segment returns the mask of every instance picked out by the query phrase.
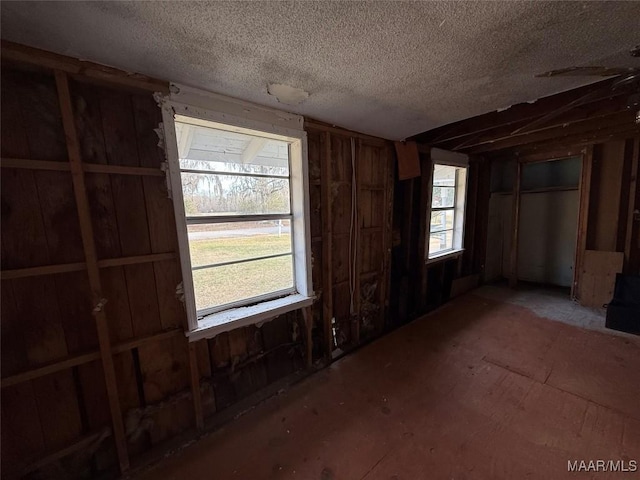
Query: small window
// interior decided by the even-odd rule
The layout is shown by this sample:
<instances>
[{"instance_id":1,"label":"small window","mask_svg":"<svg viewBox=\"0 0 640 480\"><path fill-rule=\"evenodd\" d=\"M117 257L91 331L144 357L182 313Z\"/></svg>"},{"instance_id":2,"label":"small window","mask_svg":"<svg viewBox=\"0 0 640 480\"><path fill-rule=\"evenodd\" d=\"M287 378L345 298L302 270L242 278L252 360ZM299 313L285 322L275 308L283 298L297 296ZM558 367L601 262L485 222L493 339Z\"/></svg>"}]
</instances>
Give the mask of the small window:
<instances>
[{"instance_id":1,"label":"small window","mask_svg":"<svg viewBox=\"0 0 640 480\"><path fill-rule=\"evenodd\" d=\"M436 163L433 168L431 209L430 214L428 246L428 258L431 259L462 250L463 242L464 216L466 193L466 184L467 168Z\"/></svg>"},{"instance_id":2,"label":"small window","mask_svg":"<svg viewBox=\"0 0 640 480\"><path fill-rule=\"evenodd\" d=\"M201 338L244 325L258 322L311 303L307 181L305 133L283 129L284 135L270 125L263 130L238 126L238 121L228 124L207 120L207 112L183 107L180 115L174 106L164 118L174 125L169 135L168 150L169 168L181 253L184 294L189 323L189 337ZM200 112L197 116L188 115L191 111ZM260 124L250 122L252 127Z\"/></svg>"}]
</instances>

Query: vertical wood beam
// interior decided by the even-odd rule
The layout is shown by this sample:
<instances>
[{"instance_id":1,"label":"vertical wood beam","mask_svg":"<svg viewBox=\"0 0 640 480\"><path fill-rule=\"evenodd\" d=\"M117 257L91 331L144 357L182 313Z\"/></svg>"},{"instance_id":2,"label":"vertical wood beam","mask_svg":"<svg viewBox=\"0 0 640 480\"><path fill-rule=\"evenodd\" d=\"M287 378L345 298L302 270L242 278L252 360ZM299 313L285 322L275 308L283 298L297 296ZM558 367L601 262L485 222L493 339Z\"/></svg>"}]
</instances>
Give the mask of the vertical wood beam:
<instances>
[{"instance_id":1,"label":"vertical wood beam","mask_svg":"<svg viewBox=\"0 0 640 480\"><path fill-rule=\"evenodd\" d=\"M306 335L306 364L307 368L311 368L313 363L313 342L312 338L313 316L313 310L311 306L302 309L302 313L305 325Z\"/></svg>"},{"instance_id":2,"label":"vertical wood beam","mask_svg":"<svg viewBox=\"0 0 640 480\"><path fill-rule=\"evenodd\" d=\"M352 317L352 325L353 337L352 346L356 346L360 343L361 317L361 291L360 280L362 257L359 253L362 227L360 223L363 216L360 211L362 204L361 198L362 196L361 176L359 173L359 164L362 148L362 139L358 138L355 142L355 152L353 164L355 180L356 199L355 212L354 227L353 252L355 256L354 269L354 314L355 318Z\"/></svg>"},{"instance_id":3,"label":"vertical wood beam","mask_svg":"<svg viewBox=\"0 0 640 480\"><path fill-rule=\"evenodd\" d=\"M388 313L389 299L388 297L391 290L391 274L390 270L393 238L393 212L394 190L394 159L393 152L389 144L384 149L386 170L385 177L384 202L385 214L383 227L385 232L383 235L383 254L382 283L380 295L380 319L377 333L381 334L384 329L385 320Z\"/></svg>"},{"instance_id":4,"label":"vertical wood beam","mask_svg":"<svg viewBox=\"0 0 640 480\"><path fill-rule=\"evenodd\" d=\"M480 273L482 282L484 282L487 247L488 237L487 239L489 221L488 220L489 204L491 195L490 188L491 163L485 158L479 157L479 167L478 198L477 196L478 206L476 210L477 219L474 227L479 230L474 234L478 240L475 243L474 261L471 272Z\"/></svg>"},{"instance_id":5,"label":"vertical wood beam","mask_svg":"<svg viewBox=\"0 0 640 480\"><path fill-rule=\"evenodd\" d=\"M200 382L200 378L197 355L197 342L188 342L189 354L190 380L194 406L194 410L196 427L200 431L204 429L204 420Z\"/></svg>"},{"instance_id":6,"label":"vertical wood beam","mask_svg":"<svg viewBox=\"0 0 640 480\"><path fill-rule=\"evenodd\" d=\"M521 186L522 163L518 161L516 163L516 174L513 189L513 205L512 238L510 256L510 269L509 286L513 288L517 285L517 273L518 251L519 225Z\"/></svg>"},{"instance_id":7,"label":"vertical wood beam","mask_svg":"<svg viewBox=\"0 0 640 480\"><path fill-rule=\"evenodd\" d=\"M333 296L332 257L332 172L331 133L327 131L323 132L324 146L324 151L321 157L321 192L322 214L322 242L323 256L322 271L323 291L322 295L323 305L323 322L325 358L326 362L331 362L332 358L333 344L333 331L332 327L333 309Z\"/></svg>"},{"instance_id":8,"label":"vertical wood beam","mask_svg":"<svg viewBox=\"0 0 640 480\"><path fill-rule=\"evenodd\" d=\"M423 313L426 309L427 287L428 289L427 261L429 253L429 243L428 239L430 231L430 215L432 196L433 174L433 165L429 149L429 154L423 153L420 154L421 173L420 181L421 185L420 190L419 222L418 253L418 260L417 265L419 269L419 297L417 301L419 313Z\"/></svg>"},{"instance_id":9,"label":"vertical wood beam","mask_svg":"<svg viewBox=\"0 0 640 480\"><path fill-rule=\"evenodd\" d=\"M584 262L584 256L586 249L591 186L593 159L593 146L583 149L581 175L579 186L579 199L578 228L576 242L576 248L574 264L574 276L572 285L571 296L574 299L579 299L582 274Z\"/></svg>"},{"instance_id":10,"label":"vertical wood beam","mask_svg":"<svg viewBox=\"0 0 640 480\"><path fill-rule=\"evenodd\" d=\"M640 247L638 237L640 218L640 213L636 213L640 208L640 192L638 178L640 171L640 137L634 138L632 161L629 188L629 198L627 216L627 223L624 254L625 252L625 260L624 271L633 274L639 274L638 267L639 255Z\"/></svg>"},{"instance_id":11,"label":"vertical wood beam","mask_svg":"<svg viewBox=\"0 0 640 480\"><path fill-rule=\"evenodd\" d=\"M81 152L74 119L73 108L69 87L67 75L59 70L55 70L55 77L69 159L73 187L79 220L91 295L92 308L95 316L99 345L107 392L117 453L121 472L125 472L129 467L129 460L115 372L112 355L107 317L104 308L104 302L90 210L81 156Z\"/></svg>"}]
</instances>

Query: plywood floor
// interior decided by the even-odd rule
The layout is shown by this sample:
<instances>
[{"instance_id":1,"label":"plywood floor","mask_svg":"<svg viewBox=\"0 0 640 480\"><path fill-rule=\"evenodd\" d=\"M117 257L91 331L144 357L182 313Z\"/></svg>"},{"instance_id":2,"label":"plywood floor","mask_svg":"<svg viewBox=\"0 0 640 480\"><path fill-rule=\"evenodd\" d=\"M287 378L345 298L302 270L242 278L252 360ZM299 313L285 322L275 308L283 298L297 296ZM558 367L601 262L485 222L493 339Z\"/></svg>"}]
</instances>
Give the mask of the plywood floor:
<instances>
[{"instance_id":1,"label":"plywood floor","mask_svg":"<svg viewBox=\"0 0 640 480\"><path fill-rule=\"evenodd\" d=\"M613 336L538 317L527 307L471 294L454 300L436 312L398 330L332 365L156 466L139 477L146 479L369 479L485 479L640 478L640 473L567 473L568 460L640 460L640 342L634 337Z\"/></svg>"}]
</instances>

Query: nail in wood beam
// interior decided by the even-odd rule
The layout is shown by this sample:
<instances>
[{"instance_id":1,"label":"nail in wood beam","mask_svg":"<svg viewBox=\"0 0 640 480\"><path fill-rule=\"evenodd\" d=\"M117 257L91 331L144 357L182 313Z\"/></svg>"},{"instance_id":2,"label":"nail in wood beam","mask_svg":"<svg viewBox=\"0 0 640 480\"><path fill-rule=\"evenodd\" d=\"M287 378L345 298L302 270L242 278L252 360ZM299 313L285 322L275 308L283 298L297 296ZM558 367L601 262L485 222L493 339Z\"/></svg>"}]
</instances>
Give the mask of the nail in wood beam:
<instances>
[{"instance_id":1,"label":"nail in wood beam","mask_svg":"<svg viewBox=\"0 0 640 480\"><path fill-rule=\"evenodd\" d=\"M90 210L82 165L80 146L76 130L72 103L67 75L59 70L55 70L55 76L70 165L75 199L79 218L80 228L91 293L91 300L95 315L98 338L108 397L115 441L121 473L129 469L129 460L126 443L122 414L118 394L116 376L113 361L106 313L102 307L103 297Z\"/></svg>"}]
</instances>

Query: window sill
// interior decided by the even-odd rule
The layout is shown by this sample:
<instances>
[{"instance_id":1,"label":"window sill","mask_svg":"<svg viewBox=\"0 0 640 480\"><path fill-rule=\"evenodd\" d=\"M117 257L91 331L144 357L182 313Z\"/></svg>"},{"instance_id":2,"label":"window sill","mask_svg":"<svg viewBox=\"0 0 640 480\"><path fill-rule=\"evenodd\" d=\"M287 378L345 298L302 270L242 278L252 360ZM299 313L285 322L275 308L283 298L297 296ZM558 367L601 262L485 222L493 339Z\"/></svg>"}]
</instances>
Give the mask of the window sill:
<instances>
[{"instance_id":1,"label":"window sill","mask_svg":"<svg viewBox=\"0 0 640 480\"><path fill-rule=\"evenodd\" d=\"M237 328L254 324L270 319L282 314L301 308L309 306L313 303L313 298L299 294L289 295L289 296L245 307L240 307L208 315L198 322L198 328L191 331L185 332L190 342L206 338L210 338L220 333L236 329Z\"/></svg>"},{"instance_id":2,"label":"window sill","mask_svg":"<svg viewBox=\"0 0 640 480\"><path fill-rule=\"evenodd\" d=\"M436 255L430 258L425 262L427 265L457 257L464 253L464 249L455 249L457 250L447 251Z\"/></svg>"}]
</instances>

